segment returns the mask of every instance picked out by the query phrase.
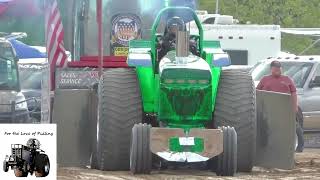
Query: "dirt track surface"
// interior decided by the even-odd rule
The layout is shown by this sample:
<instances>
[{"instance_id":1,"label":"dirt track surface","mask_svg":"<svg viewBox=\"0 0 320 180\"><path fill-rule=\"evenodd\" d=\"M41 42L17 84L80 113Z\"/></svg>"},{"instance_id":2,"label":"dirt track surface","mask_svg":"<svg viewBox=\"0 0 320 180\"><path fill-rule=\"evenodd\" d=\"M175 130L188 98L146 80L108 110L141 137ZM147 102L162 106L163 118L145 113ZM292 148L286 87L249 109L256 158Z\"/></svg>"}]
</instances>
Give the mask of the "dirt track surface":
<instances>
[{"instance_id":1,"label":"dirt track surface","mask_svg":"<svg viewBox=\"0 0 320 180\"><path fill-rule=\"evenodd\" d=\"M292 170L268 169L261 168L255 167L251 173L239 173L234 177L217 177L214 173L207 171L183 170L155 171L153 171L151 175L134 176L129 172L100 171L96 170L81 168L58 168L58 180L71 180L75 179L90 180L149 180L157 179L166 180L207 180L213 179L229 180L237 179L242 180L275 179L279 180L312 179L320 179L320 149L306 149L304 153L296 154L296 167Z\"/></svg>"}]
</instances>

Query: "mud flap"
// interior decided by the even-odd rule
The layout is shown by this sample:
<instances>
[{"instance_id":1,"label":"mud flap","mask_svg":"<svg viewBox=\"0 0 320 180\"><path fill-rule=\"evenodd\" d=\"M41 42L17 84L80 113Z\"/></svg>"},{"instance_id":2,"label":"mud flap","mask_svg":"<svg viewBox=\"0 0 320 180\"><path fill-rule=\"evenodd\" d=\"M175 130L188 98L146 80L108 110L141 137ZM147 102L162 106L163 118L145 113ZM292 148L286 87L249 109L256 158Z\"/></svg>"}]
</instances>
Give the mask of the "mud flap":
<instances>
[{"instance_id":1,"label":"mud flap","mask_svg":"<svg viewBox=\"0 0 320 180\"><path fill-rule=\"evenodd\" d=\"M74 166L81 167L85 166L90 165L90 159L93 145L96 133L96 116L95 109L96 101L94 91L89 89L56 89L54 98L53 119L53 123L57 123L57 160L59 165L64 166Z\"/></svg>"},{"instance_id":2,"label":"mud flap","mask_svg":"<svg viewBox=\"0 0 320 180\"><path fill-rule=\"evenodd\" d=\"M255 164L262 167L271 168L290 169L294 168L295 138L295 113L293 109L291 96L287 94L276 93L272 92L261 91L257 91L256 94L257 116L257 137L256 158Z\"/></svg>"}]
</instances>

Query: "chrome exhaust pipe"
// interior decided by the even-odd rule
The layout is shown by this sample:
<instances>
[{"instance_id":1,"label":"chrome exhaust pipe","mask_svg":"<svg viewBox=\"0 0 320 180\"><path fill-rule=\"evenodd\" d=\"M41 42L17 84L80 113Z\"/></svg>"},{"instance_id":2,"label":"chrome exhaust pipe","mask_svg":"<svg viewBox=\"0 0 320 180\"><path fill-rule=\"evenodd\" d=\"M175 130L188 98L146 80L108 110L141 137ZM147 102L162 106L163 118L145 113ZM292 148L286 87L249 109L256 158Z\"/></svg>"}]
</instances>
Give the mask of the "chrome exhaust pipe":
<instances>
[{"instance_id":1,"label":"chrome exhaust pipe","mask_svg":"<svg viewBox=\"0 0 320 180\"><path fill-rule=\"evenodd\" d=\"M187 31L178 31L176 37L176 56L179 57L188 57L189 53L189 32Z\"/></svg>"}]
</instances>

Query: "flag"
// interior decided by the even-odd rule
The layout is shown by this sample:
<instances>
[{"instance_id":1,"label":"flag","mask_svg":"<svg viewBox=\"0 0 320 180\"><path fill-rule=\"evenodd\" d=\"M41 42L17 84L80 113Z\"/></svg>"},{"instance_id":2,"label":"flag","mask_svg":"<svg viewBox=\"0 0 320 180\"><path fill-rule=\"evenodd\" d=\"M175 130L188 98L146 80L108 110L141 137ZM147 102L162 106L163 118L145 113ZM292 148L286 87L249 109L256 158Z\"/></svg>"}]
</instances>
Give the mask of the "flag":
<instances>
[{"instance_id":1,"label":"flag","mask_svg":"<svg viewBox=\"0 0 320 180\"><path fill-rule=\"evenodd\" d=\"M48 3L46 9L45 25L46 35L46 45L48 56L48 60L51 67L56 67L54 66L61 67L65 67L67 63L67 56L63 41L64 37L64 31L62 21L56 0L52 0L54 1L47 1Z\"/></svg>"},{"instance_id":2,"label":"flag","mask_svg":"<svg viewBox=\"0 0 320 180\"><path fill-rule=\"evenodd\" d=\"M59 9L56 0L46 0L46 5L45 24L46 46L47 52L48 62L50 66L50 72L51 90L54 90L55 84L55 68L58 67L66 67L68 62L67 60L67 56L63 41L64 37L64 31Z\"/></svg>"}]
</instances>

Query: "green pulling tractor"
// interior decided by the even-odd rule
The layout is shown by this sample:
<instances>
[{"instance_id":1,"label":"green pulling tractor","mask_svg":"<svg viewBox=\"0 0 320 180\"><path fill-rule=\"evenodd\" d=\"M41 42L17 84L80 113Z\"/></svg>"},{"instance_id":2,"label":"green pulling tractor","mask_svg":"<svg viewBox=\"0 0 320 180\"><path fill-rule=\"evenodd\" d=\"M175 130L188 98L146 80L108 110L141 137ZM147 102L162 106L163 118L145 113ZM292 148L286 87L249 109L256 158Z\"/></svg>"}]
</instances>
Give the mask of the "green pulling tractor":
<instances>
[{"instance_id":1,"label":"green pulling tractor","mask_svg":"<svg viewBox=\"0 0 320 180\"><path fill-rule=\"evenodd\" d=\"M152 27L151 40L134 40L130 41L127 63L131 68L114 68L106 69L99 83L98 92L98 113L97 140L95 150L92 156L92 167L102 170L126 170L130 168L134 174L150 173L154 164L159 165L174 162L186 163L207 162L208 168L223 176L232 176L238 171L251 171L255 159L256 136L255 88L251 76L241 71L222 70L222 67L230 65L230 57L221 49L219 41L204 41L202 27L193 9L182 7L169 7L160 11ZM194 19L199 30L199 35L189 35L186 23ZM164 30L159 27L164 24Z\"/></svg>"}]
</instances>

